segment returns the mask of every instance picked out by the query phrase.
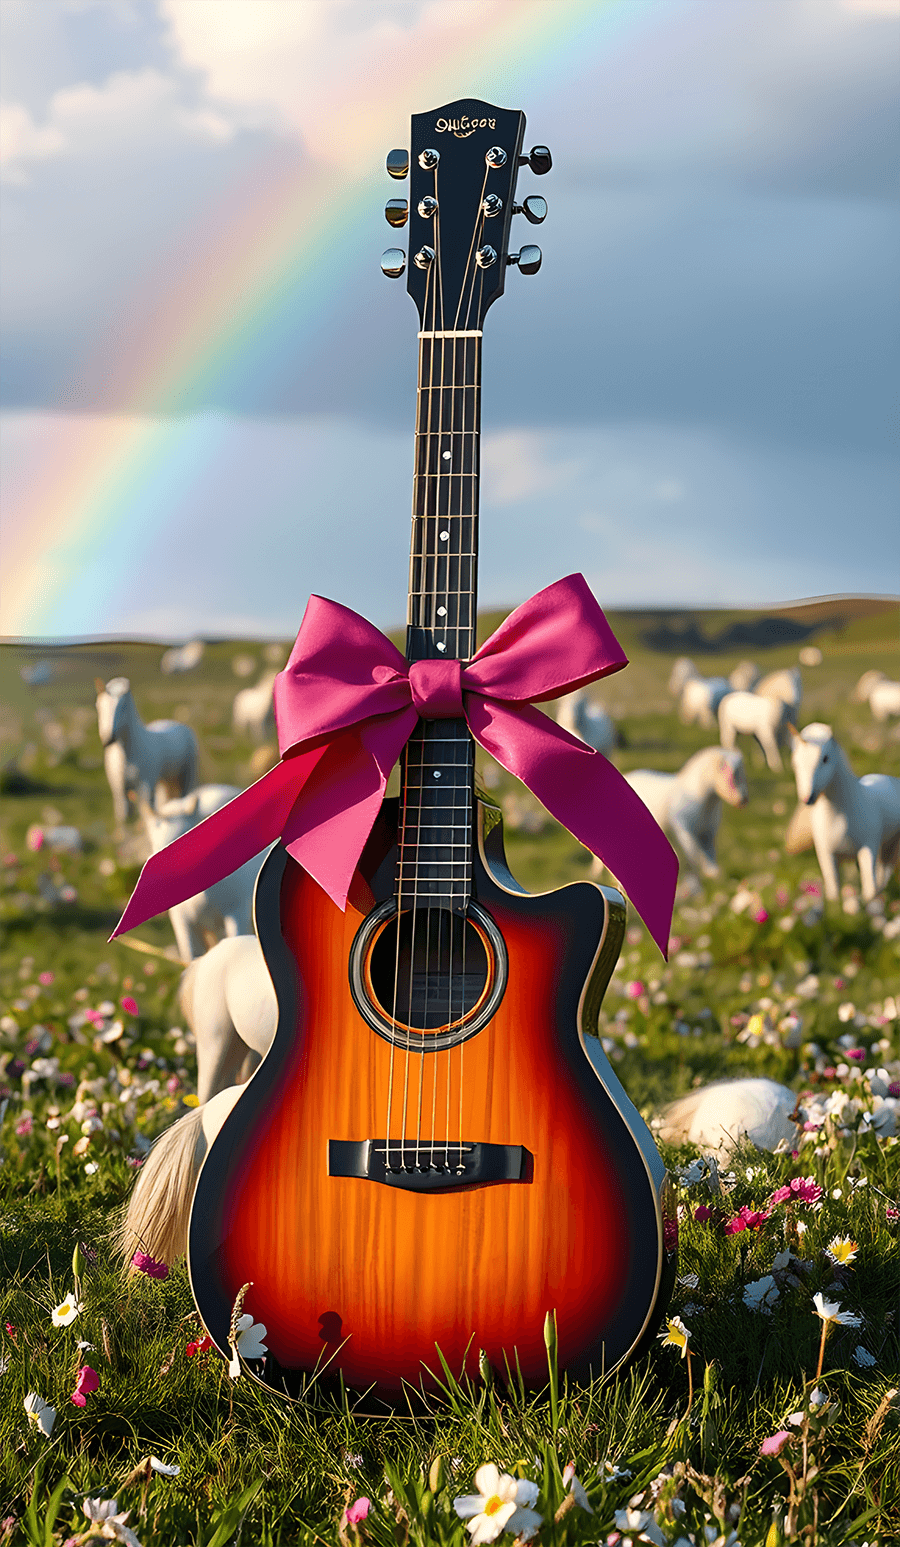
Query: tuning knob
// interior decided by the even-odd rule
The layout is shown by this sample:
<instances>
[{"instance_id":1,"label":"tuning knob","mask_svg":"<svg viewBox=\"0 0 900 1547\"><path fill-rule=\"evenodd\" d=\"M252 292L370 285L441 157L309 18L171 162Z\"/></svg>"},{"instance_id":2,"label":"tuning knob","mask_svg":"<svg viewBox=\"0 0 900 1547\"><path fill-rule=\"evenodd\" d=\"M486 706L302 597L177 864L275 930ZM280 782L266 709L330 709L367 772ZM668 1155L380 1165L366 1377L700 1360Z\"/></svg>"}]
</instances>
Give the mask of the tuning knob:
<instances>
[{"instance_id":1,"label":"tuning knob","mask_svg":"<svg viewBox=\"0 0 900 1547\"><path fill-rule=\"evenodd\" d=\"M414 260L417 267L422 270L427 270L435 262L435 251L431 246L423 245L415 255Z\"/></svg>"},{"instance_id":2,"label":"tuning knob","mask_svg":"<svg viewBox=\"0 0 900 1547\"><path fill-rule=\"evenodd\" d=\"M385 218L392 227L400 228L406 225L408 217L408 200L399 198L393 198L388 200L385 206Z\"/></svg>"},{"instance_id":3,"label":"tuning knob","mask_svg":"<svg viewBox=\"0 0 900 1547\"><path fill-rule=\"evenodd\" d=\"M399 180L406 178L409 168L409 153L404 149L393 149L388 154L386 160L387 173L393 178Z\"/></svg>"},{"instance_id":4,"label":"tuning knob","mask_svg":"<svg viewBox=\"0 0 900 1547\"><path fill-rule=\"evenodd\" d=\"M475 255L476 263L479 268L485 269L491 267L497 260L497 254L495 250L492 246L486 244L477 250Z\"/></svg>"},{"instance_id":5,"label":"tuning knob","mask_svg":"<svg viewBox=\"0 0 900 1547\"><path fill-rule=\"evenodd\" d=\"M528 156L519 156L519 166L528 165L536 175L544 175L552 168L552 155L546 146L539 145L533 147Z\"/></svg>"},{"instance_id":6,"label":"tuning knob","mask_svg":"<svg viewBox=\"0 0 900 1547\"><path fill-rule=\"evenodd\" d=\"M507 262L511 265L517 265L522 273L530 275L538 272L542 263L542 251L537 245L526 245L517 253L508 255Z\"/></svg>"},{"instance_id":7,"label":"tuning knob","mask_svg":"<svg viewBox=\"0 0 900 1547\"><path fill-rule=\"evenodd\" d=\"M383 253L381 260L381 268L386 277L395 278L402 276L406 266L406 254L402 249L390 248Z\"/></svg>"},{"instance_id":8,"label":"tuning knob","mask_svg":"<svg viewBox=\"0 0 900 1547\"><path fill-rule=\"evenodd\" d=\"M546 217L548 210L547 201L541 196L531 195L526 198L522 204L514 204L513 209L513 214L524 214L529 222L533 224L541 224Z\"/></svg>"}]
</instances>

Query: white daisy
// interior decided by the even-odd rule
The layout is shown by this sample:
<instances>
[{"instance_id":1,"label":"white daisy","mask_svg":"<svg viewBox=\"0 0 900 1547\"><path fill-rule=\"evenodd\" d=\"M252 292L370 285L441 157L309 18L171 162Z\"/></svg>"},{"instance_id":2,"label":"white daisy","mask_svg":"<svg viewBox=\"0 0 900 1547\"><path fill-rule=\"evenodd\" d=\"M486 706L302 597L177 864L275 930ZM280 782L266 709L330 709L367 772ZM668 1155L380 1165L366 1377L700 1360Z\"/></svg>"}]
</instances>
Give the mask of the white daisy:
<instances>
[{"instance_id":1,"label":"white daisy","mask_svg":"<svg viewBox=\"0 0 900 1547\"><path fill-rule=\"evenodd\" d=\"M66 1297L52 1312L52 1324L57 1327L70 1325L81 1311L82 1305L73 1294Z\"/></svg>"},{"instance_id":2,"label":"white daisy","mask_svg":"<svg viewBox=\"0 0 900 1547\"><path fill-rule=\"evenodd\" d=\"M52 1430L56 1415L56 1409L35 1393L26 1394L23 1404L24 1409L30 1420L35 1426L40 1428L48 1438Z\"/></svg>"},{"instance_id":3,"label":"white daisy","mask_svg":"<svg viewBox=\"0 0 900 1547\"><path fill-rule=\"evenodd\" d=\"M495 1463L488 1463L479 1468L475 1478L476 1494L454 1498L454 1508L459 1516L468 1521L467 1527L474 1547L494 1541L502 1531L507 1530L527 1541L532 1537L542 1523L542 1516L529 1507L536 1501L538 1492L537 1485L527 1480L517 1480L506 1474L501 1475Z\"/></svg>"},{"instance_id":4,"label":"white daisy","mask_svg":"<svg viewBox=\"0 0 900 1547\"><path fill-rule=\"evenodd\" d=\"M816 1314L825 1322L829 1324L833 1323L846 1326L856 1327L861 1325L862 1318L854 1313L842 1310L839 1303L826 1300L823 1294L820 1290L814 1296L814 1303Z\"/></svg>"}]
</instances>

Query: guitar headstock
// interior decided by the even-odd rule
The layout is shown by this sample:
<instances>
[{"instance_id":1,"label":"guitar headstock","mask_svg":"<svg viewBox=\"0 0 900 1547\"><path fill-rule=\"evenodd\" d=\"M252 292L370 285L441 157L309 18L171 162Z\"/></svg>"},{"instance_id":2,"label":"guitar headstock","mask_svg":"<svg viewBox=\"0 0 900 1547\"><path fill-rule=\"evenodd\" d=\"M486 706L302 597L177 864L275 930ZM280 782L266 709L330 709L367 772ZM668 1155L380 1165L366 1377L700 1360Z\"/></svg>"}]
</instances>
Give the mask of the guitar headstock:
<instances>
[{"instance_id":1,"label":"guitar headstock","mask_svg":"<svg viewBox=\"0 0 900 1547\"><path fill-rule=\"evenodd\" d=\"M551 158L546 146L535 147L527 158L520 155L526 120L521 112L499 109L475 99L465 99L411 118L411 152L391 151L387 157L387 170L394 179L409 177L409 199L390 198L384 214L394 228L409 224L409 254L407 287L417 306L423 331L480 331L488 308L503 291L507 266L516 262L524 273L535 273L542 263L540 249L530 244L512 254L508 252L512 214L522 212L531 223L540 223L546 215L546 201L535 195L515 205L518 168L523 163L539 174L550 170ZM406 266L406 255L401 249L389 249L382 258L382 270L390 277L400 277Z\"/></svg>"}]
</instances>

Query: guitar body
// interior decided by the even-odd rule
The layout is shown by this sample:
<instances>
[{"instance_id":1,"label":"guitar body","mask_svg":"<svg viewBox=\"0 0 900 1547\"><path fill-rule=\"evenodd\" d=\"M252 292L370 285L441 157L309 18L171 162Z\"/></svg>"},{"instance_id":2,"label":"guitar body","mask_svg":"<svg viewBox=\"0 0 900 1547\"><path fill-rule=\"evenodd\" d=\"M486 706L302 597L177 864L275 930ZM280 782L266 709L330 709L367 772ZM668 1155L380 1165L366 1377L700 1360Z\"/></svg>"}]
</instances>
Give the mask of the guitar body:
<instances>
[{"instance_id":1,"label":"guitar body","mask_svg":"<svg viewBox=\"0 0 900 1547\"><path fill-rule=\"evenodd\" d=\"M396 864L396 802L386 801L360 866L356 899L341 913L316 883L279 848L267 860L257 890L257 928L277 993L280 1014L274 1043L212 1146L198 1180L190 1226L189 1263L195 1301L214 1342L227 1353L233 1301L249 1282L244 1308L265 1325L269 1356L255 1371L267 1386L291 1396L316 1368L387 1396L441 1374L438 1347L453 1374L476 1371L481 1348L498 1371L518 1368L531 1386L546 1380L545 1314L556 1310L560 1367L580 1375L610 1371L652 1336L674 1272L674 1221L664 1222L666 1174L649 1133L613 1074L591 1030L625 930L621 894L585 881L536 897L521 891L505 867L499 813L479 801L472 900L500 934L505 955L500 1000L484 1026L451 1046L409 1051L377 1033L360 1012L347 969L361 925L389 897ZM392 1150L365 1175L366 1140L384 1144L389 1099ZM464 1147L483 1161L484 1179L471 1179L457 1162Z\"/></svg>"}]
</instances>

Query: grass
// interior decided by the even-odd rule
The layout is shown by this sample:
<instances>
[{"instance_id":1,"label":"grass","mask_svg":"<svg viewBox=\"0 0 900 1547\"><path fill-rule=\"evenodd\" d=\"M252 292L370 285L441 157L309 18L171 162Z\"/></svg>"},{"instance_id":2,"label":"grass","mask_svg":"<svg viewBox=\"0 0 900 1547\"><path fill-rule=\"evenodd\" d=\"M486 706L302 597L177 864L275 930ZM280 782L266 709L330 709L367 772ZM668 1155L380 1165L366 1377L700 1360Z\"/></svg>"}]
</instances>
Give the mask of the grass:
<instances>
[{"instance_id":1,"label":"grass","mask_svg":"<svg viewBox=\"0 0 900 1547\"><path fill-rule=\"evenodd\" d=\"M43 653L55 670L49 683L31 688L19 676L35 649L0 649L4 798L0 1052L0 1257L2 1261L0 1541L53 1544L91 1539L84 1499L115 1498L127 1524L95 1523L93 1537L165 1545L462 1543L470 1539L452 1501L475 1491L475 1472L487 1461L536 1484L543 1544L619 1541L869 1544L900 1540L899 1145L881 1089L900 1079L897 1013L900 889L893 879L882 917L859 909L856 872L846 871L843 902L821 911L814 854L786 855L783 833L794 802L790 774L773 775L747 747L751 805L723 816L720 880L681 889L669 965L634 918L601 1014L600 1032L625 1088L649 1118L673 1095L724 1075L766 1075L794 1087L813 1121L797 1154L738 1151L723 1172L697 1165L693 1147L663 1150L680 1189L680 1277L668 1314L688 1330L687 1352L664 1341L616 1380L579 1386L556 1374L550 1347L546 1389L530 1394L496 1371L463 1388L446 1372L442 1391L386 1411L368 1397L311 1384L304 1403L286 1408L244 1377L233 1383L215 1352L188 1351L202 1336L182 1263L160 1281L139 1275L126 1286L109 1249L110 1231L149 1140L179 1114L195 1080L190 1037L178 1020L169 921L156 919L137 932L152 954L106 940L140 868L137 845L114 838L92 705L94 676L130 675L144 718L175 713L196 725L204 752L203 778L245 783L261 770L253 748L230 733L234 656L249 653L262 670L263 647L215 643L189 677L161 677L158 646L102 644ZM824 662L806 671L803 720L830 720L859 773L896 766L897 740L847 694L870 665L896 675L896 616L887 610L861 615L816 636ZM618 766L676 769L709 735L677 724L665 686L672 659L641 646L642 619L613 617L633 664L601 692L627 736ZM587 874L589 856L526 798L525 825L507 834L511 868L535 891ZM30 829L72 823L85 841L74 855L28 846ZM50 1313L72 1290L75 1243L81 1243L79 1315L56 1328ZM770 1203L778 1188L803 1176L822 1190L815 1203ZM33 1391L57 1410L49 1437L27 1418L23 1401ZM861 1322L829 1325L823 1353L816 1292ZM100 1376L82 1408L69 1400L85 1362ZM839 1267L828 1247L843 1237L857 1244L851 1263ZM765 670L796 660L794 646L759 656ZM481 766L507 805L514 790L503 774ZM702 657L710 675L735 665L737 654ZM735 618L725 613L702 620L710 637ZM590 1513L573 1493L567 1463L586 1490ZM756 1225L725 1233L742 1208Z\"/></svg>"}]
</instances>

